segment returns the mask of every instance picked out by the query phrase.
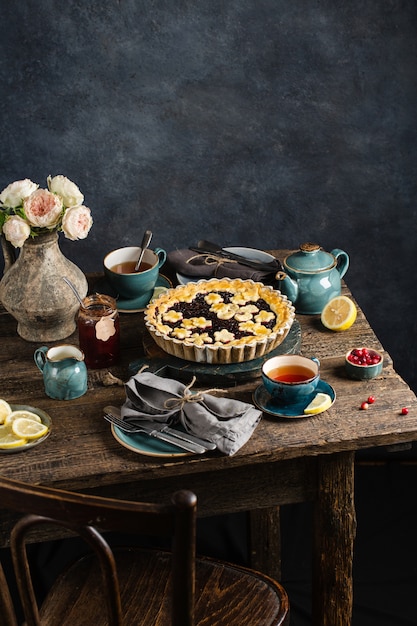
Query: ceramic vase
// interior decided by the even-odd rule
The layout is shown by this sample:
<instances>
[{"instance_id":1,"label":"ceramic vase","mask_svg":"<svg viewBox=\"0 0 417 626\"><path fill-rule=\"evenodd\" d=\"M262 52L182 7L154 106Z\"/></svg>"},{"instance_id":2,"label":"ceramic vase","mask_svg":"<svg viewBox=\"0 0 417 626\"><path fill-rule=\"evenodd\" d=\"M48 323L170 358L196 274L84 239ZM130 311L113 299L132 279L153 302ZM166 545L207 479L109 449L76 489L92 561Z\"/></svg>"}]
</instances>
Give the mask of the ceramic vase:
<instances>
[{"instance_id":1,"label":"ceramic vase","mask_svg":"<svg viewBox=\"0 0 417 626\"><path fill-rule=\"evenodd\" d=\"M82 297L86 296L88 287L86 278L81 270L64 256L60 250L57 232L51 232L26 241L15 259L14 250L2 235L1 240L5 263L4 275L0 283L0 300L5 308L17 321L17 332L25 340L35 342L43 342L61 340L72 334L76 327L76 316L79 306L77 299L62 277L67 277L74 285Z\"/></svg>"}]
</instances>

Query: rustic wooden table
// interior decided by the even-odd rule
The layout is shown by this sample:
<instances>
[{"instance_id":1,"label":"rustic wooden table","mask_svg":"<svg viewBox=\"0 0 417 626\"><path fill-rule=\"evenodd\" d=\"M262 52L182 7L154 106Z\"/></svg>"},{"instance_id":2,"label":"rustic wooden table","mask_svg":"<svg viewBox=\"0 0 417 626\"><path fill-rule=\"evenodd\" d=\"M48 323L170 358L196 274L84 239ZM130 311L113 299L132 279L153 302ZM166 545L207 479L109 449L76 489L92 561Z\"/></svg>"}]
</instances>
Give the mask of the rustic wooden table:
<instances>
[{"instance_id":1,"label":"rustic wooden table","mask_svg":"<svg viewBox=\"0 0 417 626\"><path fill-rule=\"evenodd\" d=\"M121 446L112 436L109 425L102 417L103 407L108 404L122 405L125 396L123 387L104 385L104 371L90 371L87 395L72 401L54 401L45 396L42 377L33 360L33 353L37 345L26 342L17 335L15 321L0 309L1 365L1 396L11 403L31 405L45 410L52 417L53 427L50 437L39 446L22 453L0 455L0 475L33 483L130 499L162 500L179 487L193 489L198 497L199 516L207 516L239 511L251 511L251 564L275 577L280 577L279 544L279 505L314 500L313 541L313 623L317 626L347 626L351 623L352 603L352 565L355 530L354 485L354 458L356 450L417 440L417 398L395 371L389 355L385 353L385 366L381 376L368 382L353 381L346 378L344 371L344 356L348 349L361 344L384 350L359 308L357 321L347 332L333 333L323 328L317 316L297 316L302 332L302 354L320 358L322 378L333 386L337 395L335 403L327 412L301 420L281 419L265 415L249 442L234 456L226 457L216 452L197 457L157 458L139 455ZM144 354L144 339L143 313L121 314L122 363L110 371L117 377L127 381L129 365ZM253 389L260 383L256 380L228 387L229 395L251 402ZM359 409L361 402L372 394L377 399L367 412ZM0 534L9 521L4 513L0 519ZM64 342L77 344L77 333ZM401 415L402 406L409 407L409 415ZM5 546L4 534L0 539Z\"/></svg>"}]
</instances>

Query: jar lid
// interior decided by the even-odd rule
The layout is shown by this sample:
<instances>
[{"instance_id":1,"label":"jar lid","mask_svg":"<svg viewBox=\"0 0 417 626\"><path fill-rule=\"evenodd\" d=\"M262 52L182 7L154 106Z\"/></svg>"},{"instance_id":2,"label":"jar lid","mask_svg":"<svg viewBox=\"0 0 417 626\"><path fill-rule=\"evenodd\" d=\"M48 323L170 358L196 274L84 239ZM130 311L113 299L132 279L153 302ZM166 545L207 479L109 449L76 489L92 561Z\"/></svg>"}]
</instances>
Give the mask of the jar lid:
<instances>
[{"instance_id":1,"label":"jar lid","mask_svg":"<svg viewBox=\"0 0 417 626\"><path fill-rule=\"evenodd\" d=\"M94 317L99 317L111 315L117 310L117 304L115 298L106 294L94 293L96 294L88 295L83 299L83 308L80 308L80 313Z\"/></svg>"},{"instance_id":2,"label":"jar lid","mask_svg":"<svg viewBox=\"0 0 417 626\"><path fill-rule=\"evenodd\" d=\"M307 242L300 245L299 251L296 252L288 256L284 261L284 265L293 270L300 272L313 273L324 270L328 270L335 266L336 260L332 254L325 251L317 244L309 242Z\"/></svg>"}]
</instances>

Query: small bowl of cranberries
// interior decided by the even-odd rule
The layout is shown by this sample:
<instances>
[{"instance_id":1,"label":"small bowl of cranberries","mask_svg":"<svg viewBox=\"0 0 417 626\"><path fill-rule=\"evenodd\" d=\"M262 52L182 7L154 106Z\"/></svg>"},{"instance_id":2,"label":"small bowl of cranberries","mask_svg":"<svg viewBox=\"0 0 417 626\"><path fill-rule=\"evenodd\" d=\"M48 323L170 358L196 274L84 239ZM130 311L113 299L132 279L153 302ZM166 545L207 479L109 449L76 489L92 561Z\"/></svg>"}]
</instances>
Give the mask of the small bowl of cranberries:
<instances>
[{"instance_id":1,"label":"small bowl of cranberries","mask_svg":"<svg viewBox=\"0 0 417 626\"><path fill-rule=\"evenodd\" d=\"M351 349L346 355L345 360L345 368L348 375L352 378L359 380L368 380L377 376L381 373L383 365L383 355L375 349L364 347Z\"/></svg>"}]
</instances>

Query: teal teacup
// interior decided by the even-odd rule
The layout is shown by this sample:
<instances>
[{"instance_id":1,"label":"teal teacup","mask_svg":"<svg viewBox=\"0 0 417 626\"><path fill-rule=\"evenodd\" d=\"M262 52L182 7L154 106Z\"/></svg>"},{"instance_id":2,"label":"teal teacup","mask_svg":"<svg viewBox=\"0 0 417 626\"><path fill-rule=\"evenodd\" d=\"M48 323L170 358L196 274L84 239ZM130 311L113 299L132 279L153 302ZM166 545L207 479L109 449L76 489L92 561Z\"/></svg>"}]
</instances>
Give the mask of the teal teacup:
<instances>
[{"instance_id":1,"label":"teal teacup","mask_svg":"<svg viewBox=\"0 0 417 626\"><path fill-rule=\"evenodd\" d=\"M60 400L71 400L79 397L85 394L87 390L87 369L84 360L84 354L78 347L70 345L60 345L49 348L44 346L37 349L34 354L34 359L36 364L43 375L45 391L49 397Z\"/></svg>"},{"instance_id":2,"label":"teal teacup","mask_svg":"<svg viewBox=\"0 0 417 626\"><path fill-rule=\"evenodd\" d=\"M300 355L290 354L270 358L262 365L262 377L263 383L273 402L282 406L297 404L304 402L307 404L313 397L316 391L320 378L320 364L317 358L308 358Z\"/></svg>"},{"instance_id":3,"label":"teal teacup","mask_svg":"<svg viewBox=\"0 0 417 626\"><path fill-rule=\"evenodd\" d=\"M166 260L166 251L160 248L150 249L145 250L144 256L139 271L135 272L134 269L140 253L140 247L124 247L113 251L106 255L104 259L104 271L108 281L117 294L127 299L133 300L138 300L138 306L146 306L152 296L155 285L159 276L159 270Z\"/></svg>"}]
</instances>

